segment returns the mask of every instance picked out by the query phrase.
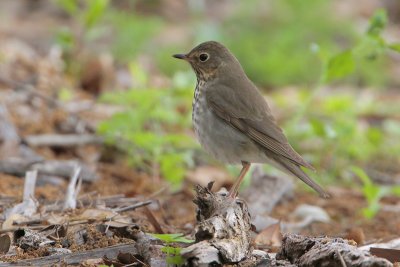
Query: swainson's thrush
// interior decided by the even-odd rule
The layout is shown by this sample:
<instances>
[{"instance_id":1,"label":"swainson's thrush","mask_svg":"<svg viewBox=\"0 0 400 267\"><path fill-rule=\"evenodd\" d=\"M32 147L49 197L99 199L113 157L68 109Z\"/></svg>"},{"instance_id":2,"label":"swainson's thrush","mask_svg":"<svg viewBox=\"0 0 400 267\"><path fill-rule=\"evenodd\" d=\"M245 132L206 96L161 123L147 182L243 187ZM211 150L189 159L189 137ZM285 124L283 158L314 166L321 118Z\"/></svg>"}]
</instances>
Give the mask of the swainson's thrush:
<instances>
[{"instance_id":1,"label":"swainson's thrush","mask_svg":"<svg viewBox=\"0 0 400 267\"><path fill-rule=\"evenodd\" d=\"M172 55L176 58L182 59L190 63L197 77L197 83L194 94L192 117L194 130L203 148L217 159L225 163L235 164L241 163L243 167L238 178L228 194L234 198L245 175L250 167L251 163L271 163L284 171L296 176L319 193L322 197L328 197L327 193L302 170L301 166L313 169L313 167L308 163L291 147L281 129L277 124L266 101L251 80L247 77L238 60L226 47L216 41L209 41L199 45L186 54L180 54Z\"/></svg>"}]
</instances>

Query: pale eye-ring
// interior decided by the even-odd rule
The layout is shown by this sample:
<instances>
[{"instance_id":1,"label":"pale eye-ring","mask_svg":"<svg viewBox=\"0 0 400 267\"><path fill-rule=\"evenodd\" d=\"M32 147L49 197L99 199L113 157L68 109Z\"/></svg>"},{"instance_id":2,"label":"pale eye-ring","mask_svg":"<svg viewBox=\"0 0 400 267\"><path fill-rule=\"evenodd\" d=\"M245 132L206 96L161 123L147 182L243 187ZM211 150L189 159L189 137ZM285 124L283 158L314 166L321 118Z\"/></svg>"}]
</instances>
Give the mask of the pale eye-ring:
<instances>
[{"instance_id":1,"label":"pale eye-ring","mask_svg":"<svg viewBox=\"0 0 400 267\"><path fill-rule=\"evenodd\" d=\"M202 62L204 62L208 60L209 59L209 55L206 53L201 53L199 56L199 60Z\"/></svg>"}]
</instances>

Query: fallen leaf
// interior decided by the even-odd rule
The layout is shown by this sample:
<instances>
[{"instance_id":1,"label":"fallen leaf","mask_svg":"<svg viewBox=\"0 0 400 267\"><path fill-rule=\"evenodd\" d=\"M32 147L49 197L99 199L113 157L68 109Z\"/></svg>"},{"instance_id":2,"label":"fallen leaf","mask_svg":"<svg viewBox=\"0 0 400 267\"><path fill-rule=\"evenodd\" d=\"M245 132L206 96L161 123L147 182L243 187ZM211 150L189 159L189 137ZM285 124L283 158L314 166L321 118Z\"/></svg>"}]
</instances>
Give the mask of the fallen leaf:
<instances>
[{"instance_id":1,"label":"fallen leaf","mask_svg":"<svg viewBox=\"0 0 400 267\"><path fill-rule=\"evenodd\" d=\"M13 225L15 221L23 221L28 220L28 218L20 214L12 214L4 221L2 225L2 229L3 229L17 228L18 227Z\"/></svg>"},{"instance_id":2,"label":"fallen leaf","mask_svg":"<svg viewBox=\"0 0 400 267\"><path fill-rule=\"evenodd\" d=\"M48 219L47 218L47 222L51 225L61 225L66 223L69 219L68 215L61 215L52 213Z\"/></svg>"},{"instance_id":3,"label":"fallen leaf","mask_svg":"<svg viewBox=\"0 0 400 267\"><path fill-rule=\"evenodd\" d=\"M263 230L257 235L255 239L255 243L258 245L270 246L275 247L280 247L282 243L282 237L280 221L277 223L273 224L269 226Z\"/></svg>"},{"instance_id":4,"label":"fallen leaf","mask_svg":"<svg viewBox=\"0 0 400 267\"><path fill-rule=\"evenodd\" d=\"M86 209L79 217L78 215L79 220L105 220L113 217L117 214L110 210L91 209Z\"/></svg>"}]
</instances>

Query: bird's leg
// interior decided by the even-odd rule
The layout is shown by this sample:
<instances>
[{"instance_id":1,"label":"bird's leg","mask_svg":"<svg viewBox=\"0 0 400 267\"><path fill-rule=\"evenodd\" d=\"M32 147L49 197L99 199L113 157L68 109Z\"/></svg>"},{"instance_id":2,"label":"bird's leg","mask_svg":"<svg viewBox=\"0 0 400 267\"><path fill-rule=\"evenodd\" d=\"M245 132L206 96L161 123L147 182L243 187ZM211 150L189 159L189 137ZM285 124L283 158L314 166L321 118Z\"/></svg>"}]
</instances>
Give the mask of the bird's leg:
<instances>
[{"instance_id":1,"label":"bird's leg","mask_svg":"<svg viewBox=\"0 0 400 267\"><path fill-rule=\"evenodd\" d=\"M243 180L251 165L251 163L243 161L242 162L242 169L237 179L232 187L229 192L229 197L235 199L238 193L239 187Z\"/></svg>"}]
</instances>

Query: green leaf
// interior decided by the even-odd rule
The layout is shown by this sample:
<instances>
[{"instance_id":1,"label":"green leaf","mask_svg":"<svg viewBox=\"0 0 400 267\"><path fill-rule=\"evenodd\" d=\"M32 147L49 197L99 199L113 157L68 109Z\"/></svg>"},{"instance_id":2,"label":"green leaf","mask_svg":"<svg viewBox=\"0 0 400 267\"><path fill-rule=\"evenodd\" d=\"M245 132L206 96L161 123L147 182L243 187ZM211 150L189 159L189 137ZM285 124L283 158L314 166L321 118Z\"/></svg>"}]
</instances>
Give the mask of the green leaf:
<instances>
[{"instance_id":1,"label":"green leaf","mask_svg":"<svg viewBox=\"0 0 400 267\"><path fill-rule=\"evenodd\" d=\"M361 180L364 185L372 185L372 182L369 177L365 172L364 170L359 167L355 166L352 166L351 169Z\"/></svg>"},{"instance_id":2,"label":"green leaf","mask_svg":"<svg viewBox=\"0 0 400 267\"><path fill-rule=\"evenodd\" d=\"M72 16L72 15L76 14L76 13L78 9L78 1L76 0L57 0L57 2L56 3L68 13Z\"/></svg>"},{"instance_id":3,"label":"green leaf","mask_svg":"<svg viewBox=\"0 0 400 267\"><path fill-rule=\"evenodd\" d=\"M179 233L175 234L149 234L156 238L168 243L174 242L187 243L193 243L194 241L195 240L186 239L182 233Z\"/></svg>"},{"instance_id":4,"label":"green leaf","mask_svg":"<svg viewBox=\"0 0 400 267\"><path fill-rule=\"evenodd\" d=\"M180 266L184 263L184 258L183 260L182 256L178 255L176 256L170 256L166 258L167 265L168 264Z\"/></svg>"},{"instance_id":5,"label":"green leaf","mask_svg":"<svg viewBox=\"0 0 400 267\"><path fill-rule=\"evenodd\" d=\"M400 43L396 43L388 45L388 48L395 51L400 53Z\"/></svg>"},{"instance_id":6,"label":"green leaf","mask_svg":"<svg viewBox=\"0 0 400 267\"><path fill-rule=\"evenodd\" d=\"M140 66L137 62L133 62L133 61L129 63L129 70L134 80L137 87L142 88L147 84L148 80L148 76L146 72Z\"/></svg>"},{"instance_id":7,"label":"green leaf","mask_svg":"<svg viewBox=\"0 0 400 267\"><path fill-rule=\"evenodd\" d=\"M387 17L386 11L384 9L380 9L376 11L370 19L370 23L369 27L367 31L368 34L374 36L379 36L383 30L386 26L388 20Z\"/></svg>"},{"instance_id":8,"label":"green leaf","mask_svg":"<svg viewBox=\"0 0 400 267\"><path fill-rule=\"evenodd\" d=\"M161 251L168 254L179 255L181 250L181 249L182 248L169 246L165 246L161 248Z\"/></svg>"},{"instance_id":9,"label":"green leaf","mask_svg":"<svg viewBox=\"0 0 400 267\"><path fill-rule=\"evenodd\" d=\"M354 72L355 68L355 62L353 57L352 50L348 50L334 56L330 58L328 62L326 72L325 70L324 80L325 82L329 82L333 80L342 78Z\"/></svg>"},{"instance_id":10,"label":"green leaf","mask_svg":"<svg viewBox=\"0 0 400 267\"><path fill-rule=\"evenodd\" d=\"M71 90L66 88L61 88L61 89L58 93L58 98L60 101L65 102L69 101L73 98L73 94Z\"/></svg>"},{"instance_id":11,"label":"green leaf","mask_svg":"<svg viewBox=\"0 0 400 267\"><path fill-rule=\"evenodd\" d=\"M354 173L362 180L363 184L362 192L368 203L368 207L364 208L362 211L363 215L367 218L371 218L375 216L375 215L379 210L380 206L379 202L381 198L389 194L394 193L393 188L386 186L381 186L374 184L365 172L360 168L356 166L352 166L351 168Z\"/></svg>"},{"instance_id":12,"label":"green leaf","mask_svg":"<svg viewBox=\"0 0 400 267\"><path fill-rule=\"evenodd\" d=\"M70 29L66 27L59 28L61 29L57 31L55 38L56 43L65 51L73 50L72 49L75 44L75 38L73 34Z\"/></svg>"},{"instance_id":13,"label":"green leaf","mask_svg":"<svg viewBox=\"0 0 400 267\"><path fill-rule=\"evenodd\" d=\"M188 239L183 236L183 233L182 235L175 238L174 240L175 240L174 242L184 243L189 244L194 243L195 240Z\"/></svg>"},{"instance_id":14,"label":"green leaf","mask_svg":"<svg viewBox=\"0 0 400 267\"><path fill-rule=\"evenodd\" d=\"M85 26L86 28L90 28L94 26L98 21L103 14L107 7L109 3L109 0L87 0L87 9L84 14L84 20Z\"/></svg>"},{"instance_id":15,"label":"green leaf","mask_svg":"<svg viewBox=\"0 0 400 267\"><path fill-rule=\"evenodd\" d=\"M391 188L392 193L395 195L400 196L400 186L393 186L395 187Z\"/></svg>"},{"instance_id":16,"label":"green leaf","mask_svg":"<svg viewBox=\"0 0 400 267\"><path fill-rule=\"evenodd\" d=\"M379 146L382 142L384 139L384 137L381 129L375 127L371 127L370 129L369 127L366 133L366 136L371 143L376 146Z\"/></svg>"},{"instance_id":17,"label":"green leaf","mask_svg":"<svg viewBox=\"0 0 400 267\"><path fill-rule=\"evenodd\" d=\"M367 218L368 219L372 219L376 214L379 210L379 206L376 202L374 205L370 205L367 207L362 209L362 212L363 216Z\"/></svg>"},{"instance_id":18,"label":"green leaf","mask_svg":"<svg viewBox=\"0 0 400 267\"><path fill-rule=\"evenodd\" d=\"M310 122L311 125L314 133L318 136L322 136L321 137L325 136L325 127L322 121L318 119L311 119Z\"/></svg>"},{"instance_id":19,"label":"green leaf","mask_svg":"<svg viewBox=\"0 0 400 267\"><path fill-rule=\"evenodd\" d=\"M161 172L163 176L167 180L172 183L172 186L176 187L180 185L183 179L185 174L184 161L184 155L176 153L172 154L173 153L166 153L160 156L160 166Z\"/></svg>"}]
</instances>

